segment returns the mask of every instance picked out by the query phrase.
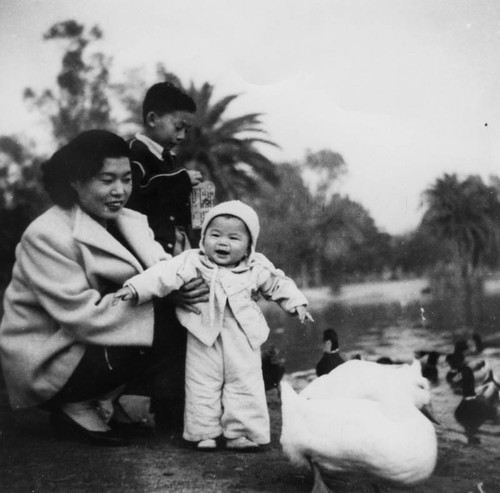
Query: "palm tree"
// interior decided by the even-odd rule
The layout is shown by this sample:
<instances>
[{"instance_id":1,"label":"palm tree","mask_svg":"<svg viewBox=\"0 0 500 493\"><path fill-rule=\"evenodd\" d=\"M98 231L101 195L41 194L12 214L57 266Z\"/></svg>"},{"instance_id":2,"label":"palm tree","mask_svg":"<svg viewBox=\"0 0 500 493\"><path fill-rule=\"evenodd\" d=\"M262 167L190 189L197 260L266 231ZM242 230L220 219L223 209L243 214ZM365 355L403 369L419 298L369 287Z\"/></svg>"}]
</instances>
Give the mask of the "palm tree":
<instances>
[{"instance_id":1,"label":"palm tree","mask_svg":"<svg viewBox=\"0 0 500 493\"><path fill-rule=\"evenodd\" d=\"M424 200L428 206L422 220L422 227L431 234L448 243L452 248L453 256L458 262L462 279L464 283L466 307L469 321L475 312L473 299L482 289L482 271L487 255L497 251L500 244L500 204L498 198L498 191L495 187L485 185L479 176L470 176L463 181L459 180L455 174L450 175L446 174L441 178L437 179L433 186L424 192Z\"/></svg>"},{"instance_id":2,"label":"palm tree","mask_svg":"<svg viewBox=\"0 0 500 493\"><path fill-rule=\"evenodd\" d=\"M199 89L192 83L187 91L197 104L195 124L188 138L179 148L177 153L179 160L188 167L197 167L216 185L216 194L219 201L251 195L260 189L262 182L276 183L277 175L274 164L260 152L257 146L263 144L278 147L275 143L263 137L267 133L262 128L261 113L246 114L238 117L225 119L224 115L230 103L236 99L239 95L230 95L212 103L212 98L214 86L205 82Z\"/></svg>"},{"instance_id":3,"label":"palm tree","mask_svg":"<svg viewBox=\"0 0 500 493\"><path fill-rule=\"evenodd\" d=\"M471 176L460 182L455 174L451 175L445 174L443 178L437 179L434 185L424 192L424 199L428 205L421 224L442 239L449 241L455 248L455 252L462 265L462 272L465 278L482 265L486 254L497 248L500 238L500 206L497 195L498 191L493 187L485 185L479 177Z\"/></svg>"}]
</instances>

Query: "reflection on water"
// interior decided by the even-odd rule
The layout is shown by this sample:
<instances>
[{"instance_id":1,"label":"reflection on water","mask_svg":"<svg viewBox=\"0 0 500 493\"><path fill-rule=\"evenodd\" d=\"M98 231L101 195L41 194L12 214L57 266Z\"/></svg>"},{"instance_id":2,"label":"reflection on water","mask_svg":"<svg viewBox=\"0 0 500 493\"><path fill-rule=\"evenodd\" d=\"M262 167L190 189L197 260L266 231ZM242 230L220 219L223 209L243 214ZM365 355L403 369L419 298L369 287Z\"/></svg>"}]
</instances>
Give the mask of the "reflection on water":
<instances>
[{"instance_id":1,"label":"reflection on water","mask_svg":"<svg viewBox=\"0 0 500 493\"><path fill-rule=\"evenodd\" d=\"M456 339L477 331L485 338L499 332L500 324L500 294L486 296L483 301L481 312L475 328L466 327L464 321L464 311L458 299L436 300L426 296L404 303L395 301L350 304L344 301L324 301L310 306L316 323L303 326L297 320L290 317L273 304L267 304L263 307L272 333L267 344L272 343L280 349L280 354L285 358L287 372L310 369L314 367L321 355L323 330L331 326L337 331L342 353L348 357L360 352L366 359L374 359L380 356L388 356L394 359L411 360L415 350L434 349L450 352Z\"/></svg>"}]
</instances>

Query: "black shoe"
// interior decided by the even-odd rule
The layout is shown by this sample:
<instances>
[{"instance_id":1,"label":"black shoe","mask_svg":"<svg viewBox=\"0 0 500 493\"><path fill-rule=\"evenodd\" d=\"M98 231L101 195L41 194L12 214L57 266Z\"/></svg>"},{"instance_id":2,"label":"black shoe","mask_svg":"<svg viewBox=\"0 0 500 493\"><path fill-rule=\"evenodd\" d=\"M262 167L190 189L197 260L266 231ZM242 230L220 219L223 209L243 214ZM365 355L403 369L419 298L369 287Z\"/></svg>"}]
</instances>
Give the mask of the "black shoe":
<instances>
[{"instance_id":1,"label":"black shoe","mask_svg":"<svg viewBox=\"0 0 500 493\"><path fill-rule=\"evenodd\" d=\"M145 423L141 422L122 422L115 419L111 418L108 423L112 430L120 433L129 434L145 434L153 432L153 428Z\"/></svg>"},{"instance_id":2,"label":"black shoe","mask_svg":"<svg viewBox=\"0 0 500 493\"><path fill-rule=\"evenodd\" d=\"M107 446L122 446L129 445L129 441L125 437L113 430L101 432L89 430L82 426L72 419L66 414L60 410L58 410L51 413L50 418L50 423L58 439L63 439L80 441L96 445Z\"/></svg>"}]
</instances>

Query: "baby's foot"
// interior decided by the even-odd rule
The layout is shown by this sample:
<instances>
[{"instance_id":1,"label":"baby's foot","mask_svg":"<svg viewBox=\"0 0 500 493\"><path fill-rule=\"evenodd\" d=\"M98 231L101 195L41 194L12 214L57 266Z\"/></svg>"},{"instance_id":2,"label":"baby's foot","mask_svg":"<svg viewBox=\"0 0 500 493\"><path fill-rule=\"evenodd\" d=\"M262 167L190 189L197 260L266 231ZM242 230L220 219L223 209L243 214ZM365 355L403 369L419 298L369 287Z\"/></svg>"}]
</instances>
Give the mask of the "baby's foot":
<instances>
[{"instance_id":1,"label":"baby's foot","mask_svg":"<svg viewBox=\"0 0 500 493\"><path fill-rule=\"evenodd\" d=\"M197 449L202 450L213 450L217 448L217 445L215 439L207 439L200 441L197 445Z\"/></svg>"},{"instance_id":2,"label":"baby's foot","mask_svg":"<svg viewBox=\"0 0 500 493\"><path fill-rule=\"evenodd\" d=\"M259 445L246 437L239 437L239 438L227 440L226 446L228 449L245 450L249 451L252 450L257 450L259 447Z\"/></svg>"}]
</instances>

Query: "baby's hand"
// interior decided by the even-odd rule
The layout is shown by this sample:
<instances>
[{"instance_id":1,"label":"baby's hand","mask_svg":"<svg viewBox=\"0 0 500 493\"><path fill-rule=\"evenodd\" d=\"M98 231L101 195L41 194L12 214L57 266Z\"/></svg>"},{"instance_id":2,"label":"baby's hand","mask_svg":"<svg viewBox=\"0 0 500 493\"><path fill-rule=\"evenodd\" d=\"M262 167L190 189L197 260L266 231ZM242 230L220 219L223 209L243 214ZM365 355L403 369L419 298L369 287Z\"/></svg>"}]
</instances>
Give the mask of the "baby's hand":
<instances>
[{"instance_id":1,"label":"baby's hand","mask_svg":"<svg viewBox=\"0 0 500 493\"><path fill-rule=\"evenodd\" d=\"M120 299L123 301L132 301L136 299L136 294L130 287L126 286L118 290L114 295L112 305L116 305L119 301Z\"/></svg>"},{"instance_id":2,"label":"baby's hand","mask_svg":"<svg viewBox=\"0 0 500 493\"><path fill-rule=\"evenodd\" d=\"M307 322L314 322L314 320L310 313L307 310L306 306L305 305L301 305L296 307L296 312L298 316L301 323L303 324Z\"/></svg>"}]
</instances>

